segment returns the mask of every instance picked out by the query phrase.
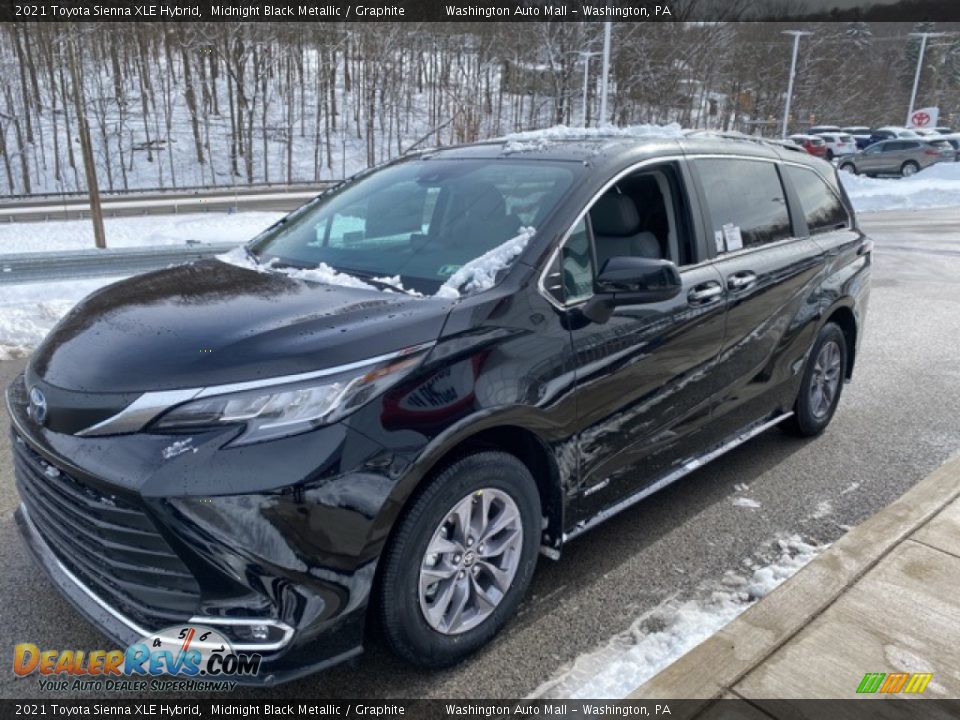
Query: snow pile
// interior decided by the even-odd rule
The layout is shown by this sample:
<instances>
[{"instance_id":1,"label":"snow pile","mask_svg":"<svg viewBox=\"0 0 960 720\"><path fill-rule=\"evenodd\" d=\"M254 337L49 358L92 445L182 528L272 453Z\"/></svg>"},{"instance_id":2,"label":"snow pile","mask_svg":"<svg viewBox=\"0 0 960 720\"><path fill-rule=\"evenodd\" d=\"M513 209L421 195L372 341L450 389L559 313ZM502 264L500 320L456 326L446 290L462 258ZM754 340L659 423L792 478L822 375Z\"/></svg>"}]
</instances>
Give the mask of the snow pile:
<instances>
[{"instance_id":1,"label":"snow pile","mask_svg":"<svg viewBox=\"0 0 960 720\"><path fill-rule=\"evenodd\" d=\"M320 263L317 267L304 269L277 266L275 258L264 264L257 263L243 247L238 247L214 257L219 260L228 264L260 272L277 272L295 279L360 289L389 292L400 292L416 296L423 296L417 291L405 288L399 275L388 277L376 277L368 282L349 274L340 272L324 263ZM376 286L379 284L392 286L395 290Z\"/></svg>"},{"instance_id":2,"label":"snow pile","mask_svg":"<svg viewBox=\"0 0 960 720\"><path fill-rule=\"evenodd\" d=\"M912 210L941 207L960 206L960 163L940 162L907 178L872 178L843 171L839 173L843 185L857 212L872 212L890 210Z\"/></svg>"},{"instance_id":3,"label":"snow pile","mask_svg":"<svg viewBox=\"0 0 960 720\"><path fill-rule=\"evenodd\" d=\"M462 292L467 293L481 292L494 286L498 273L509 266L525 248L536 232L533 227L523 227L517 235L504 243L463 265L439 288L434 296L446 299L458 299ZM374 278L369 282L339 271L322 262L317 268L301 269L277 267L274 261L263 264L257 264L241 246L215 257L223 262L259 272L280 272L292 278L354 288L392 292L391 288L383 288L383 284L391 286L398 291L422 297L420 293L403 287L400 276Z\"/></svg>"},{"instance_id":4,"label":"snow pile","mask_svg":"<svg viewBox=\"0 0 960 720\"><path fill-rule=\"evenodd\" d=\"M438 289L436 296L444 298L459 298L462 290L468 293L483 291L494 286L497 274L511 263L525 248L536 232L534 227L522 227L519 234L492 250L462 266Z\"/></svg>"},{"instance_id":5,"label":"snow pile","mask_svg":"<svg viewBox=\"0 0 960 720\"><path fill-rule=\"evenodd\" d=\"M736 507L748 508L753 509L757 509L761 507L760 503L750 498L743 497L739 497L733 500L733 505Z\"/></svg>"},{"instance_id":6,"label":"snow pile","mask_svg":"<svg viewBox=\"0 0 960 720\"><path fill-rule=\"evenodd\" d=\"M679 124L673 123L666 125L645 124L620 127L608 124L590 128L559 125L543 129L508 134L501 138L505 143L504 152L515 153L541 150L558 141L591 138L625 137L636 138L683 138L683 130Z\"/></svg>"},{"instance_id":7,"label":"snow pile","mask_svg":"<svg viewBox=\"0 0 960 720\"><path fill-rule=\"evenodd\" d=\"M199 242L245 242L284 215L276 212L250 212L228 213L212 212L181 215L156 215L132 217L108 218L104 220L106 240L108 248L118 248L160 245L184 245L188 239ZM0 223L0 255L5 254L83 250L95 248L92 224L89 220L69 220L38 223Z\"/></svg>"},{"instance_id":8,"label":"snow pile","mask_svg":"<svg viewBox=\"0 0 960 720\"><path fill-rule=\"evenodd\" d=\"M122 278L112 277L56 282L34 283L18 285L0 285L0 361L27 355L47 334L52 328L75 304L94 291Z\"/></svg>"},{"instance_id":9,"label":"snow pile","mask_svg":"<svg viewBox=\"0 0 960 720\"><path fill-rule=\"evenodd\" d=\"M636 621L629 630L613 639L606 647L578 658L569 670L538 688L530 697L588 699L618 699L623 698L681 656L711 636L806 565L825 547L806 542L796 535L778 537L758 559L744 562L751 574L743 575L728 571L722 581L702 586L694 599L683 601L673 597Z\"/></svg>"}]
</instances>

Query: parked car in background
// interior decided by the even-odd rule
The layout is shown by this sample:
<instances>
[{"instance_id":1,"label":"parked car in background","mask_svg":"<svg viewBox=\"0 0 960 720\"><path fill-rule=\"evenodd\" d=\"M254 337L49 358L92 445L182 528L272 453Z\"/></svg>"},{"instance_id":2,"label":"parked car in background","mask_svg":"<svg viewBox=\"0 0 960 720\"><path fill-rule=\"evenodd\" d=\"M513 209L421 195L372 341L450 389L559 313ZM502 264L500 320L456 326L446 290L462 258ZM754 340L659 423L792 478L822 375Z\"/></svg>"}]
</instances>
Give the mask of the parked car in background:
<instances>
[{"instance_id":1,"label":"parked car in background","mask_svg":"<svg viewBox=\"0 0 960 720\"><path fill-rule=\"evenodd\" d=\"M887 126L872 130L868 146L884 140L900 138L916 138L920 136L917 133L910 129L894 126Z\"/></svg>"},{"instance_id":2,"label":"parked car in background","mask_svg":"<svg viewBox=\"0 0 960 720\"><path fill-rule=\"evenodd\" d=\"M955 133L951 134L944 134L930 140L930 142L936 146L942 147L941 143L947 143L954 151L954 161L960 161L960 133Z\"/></svg>"},{"instance_id":3,"label":"parked car in background","mask_svg":"<svg viewBox=\"0 0 960 720\"><path fill-rule=\"evenodd\" d=\"M809 128L808 133L813 135L817 135L823 133L837 133L841 132L841 127L834 125L816 125Z\"/></svg>"},{"instance_id":4,"label":"parked car in background","mask_svg":"<svg viewBox=\"0 0 960 720\"><path fill-rule=\"evenodd\" d=\"M916 134L922 137L929 137L936 136L940 134L935 129L929 128L911 128Z\"/></svg>"},{"instance_id":5,"label":"parked car in background","mask_svg":"<svg viewBox=\"0 0 960 720\"><path fill-rule=\"evenodd\" d=\"M879 142L854 155L843 158L838 165L841 170L871 176L886 174L896 174L906 177L911 176L920 170L941 161L952 161L956 153L948 143L942 143L948 147L940 147L920 138L897 138Z\"/></svg>"},{"instance_id":6,"label":"parked car in background","mask_svg":"<svg viewBox=\"0 0 960 720\"><path fill-rule=\"evenodd\" d=\"M817 157L825 157L827 152L827 148L825 140L820 136L805 134L794 134L789 137L790 140L800 146L810 154Z\"/></svg>"},{"instance_id":7,"label":"parked car in background","mask_svg":"<svg viewBox=\"0 0 960 720\"><path fill-rule=\"evenodd\" d=\"M832 160L836 157L840 157L853 154L857 152L857 147L853 138L850 134L839 132L841 133L820 133L819 136L824 140L826 147L825 159Z\"/></svg>"},{"instance_id":8,"label":"parked car in background","mask_svg":"<svg viewBox=\"0 0 960 720\"><path fill-rule=\"evenodd\" d=\"M950 127L944 126L938 126L933 129L941 134L947 135L954 134L954 131Z\"/></svg>"},{"instance_id":9,"label":"parked car in background","mask_svg":"<svg viewBox=\"0 0 960 720\"><path fill-rule=\"evenodd\" d=\"M842 128L842 132L846 133L852 136L858 149L863 149L869 145L871 134L871 128L867 126L850 126Z\"/></svg>"}]
</instances>

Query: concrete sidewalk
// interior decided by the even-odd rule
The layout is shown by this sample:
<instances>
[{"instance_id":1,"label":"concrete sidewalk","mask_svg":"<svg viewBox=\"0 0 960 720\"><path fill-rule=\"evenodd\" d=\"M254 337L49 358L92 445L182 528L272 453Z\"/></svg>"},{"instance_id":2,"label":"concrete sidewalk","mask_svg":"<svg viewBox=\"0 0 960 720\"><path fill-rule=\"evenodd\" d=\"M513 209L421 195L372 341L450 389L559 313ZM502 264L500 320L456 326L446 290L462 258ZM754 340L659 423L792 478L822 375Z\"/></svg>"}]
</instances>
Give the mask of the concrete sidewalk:
<instances>
[{"instance_id":1,"label":"concrete sidewalk","mask_svg":"<svg viewBox=\"0 0 960 720\"><path fill-rule=\"evenodd\" d=\"M815 560L712 637L679 659L632 693L630 699L701 699L705 716L709 699L745 698L768 711L761 699L918 697L905 694L870 696L855 692L866 673L934 673L922 698L960 698L960 456L955 456L895 502L846 534Z\"/></svg>"}]
</instances>

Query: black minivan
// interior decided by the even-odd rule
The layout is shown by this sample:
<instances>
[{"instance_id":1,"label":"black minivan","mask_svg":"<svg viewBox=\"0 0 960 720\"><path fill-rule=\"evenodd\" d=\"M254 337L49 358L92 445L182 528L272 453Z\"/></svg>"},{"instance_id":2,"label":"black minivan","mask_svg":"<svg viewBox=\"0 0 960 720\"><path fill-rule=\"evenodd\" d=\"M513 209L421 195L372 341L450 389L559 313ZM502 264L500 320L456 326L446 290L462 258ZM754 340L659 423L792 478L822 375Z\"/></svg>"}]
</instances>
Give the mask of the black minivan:
<instances>
[{"instance_id":1,"label":"black minivan","mask_svg":"<svg viewBox=\"0 0 960 720\"><path fill-rule=\"evenodd\" d=\"M7 392L21 505L15 516L27 543L54 583L85 615L121 644L185 622L214 628L237 649L262 655L261 683L288 679L357 655L371 626L400 657L424 666L450 665L490 640L517 610L541 554L556 560L566 542L777 423L807 437L825 429L852 372L868 299L872 244L861 231L831 165L776 143L695 133L644 137L614 134L571 137L569 133L523 141L495 141L423 152L364 174L312 200L233 253L129 278L88 296L57 325Z\"/></svg>"}]
</instances>

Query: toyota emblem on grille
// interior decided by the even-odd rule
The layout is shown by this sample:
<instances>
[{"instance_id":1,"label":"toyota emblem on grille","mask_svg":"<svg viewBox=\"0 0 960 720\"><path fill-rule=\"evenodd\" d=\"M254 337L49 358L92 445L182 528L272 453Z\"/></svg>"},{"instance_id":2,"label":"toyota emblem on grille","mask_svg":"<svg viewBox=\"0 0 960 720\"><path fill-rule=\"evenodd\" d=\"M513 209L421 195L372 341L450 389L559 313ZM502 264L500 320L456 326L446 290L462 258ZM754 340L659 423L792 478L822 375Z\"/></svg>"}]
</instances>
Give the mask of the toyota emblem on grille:
<instances>
[{"instance_id":1,"label":"toyota emblem on grille","mask_svg":"<svg viewBox=\"0 0 960 720\"><path fill-rule=\"evenodd\" d=\"M42 424L46 418L48 408L45 396L39 388L33 387L29 394L29 403L28 413L37 424Z\"/></svg>"}]
</instances>

